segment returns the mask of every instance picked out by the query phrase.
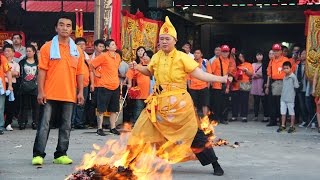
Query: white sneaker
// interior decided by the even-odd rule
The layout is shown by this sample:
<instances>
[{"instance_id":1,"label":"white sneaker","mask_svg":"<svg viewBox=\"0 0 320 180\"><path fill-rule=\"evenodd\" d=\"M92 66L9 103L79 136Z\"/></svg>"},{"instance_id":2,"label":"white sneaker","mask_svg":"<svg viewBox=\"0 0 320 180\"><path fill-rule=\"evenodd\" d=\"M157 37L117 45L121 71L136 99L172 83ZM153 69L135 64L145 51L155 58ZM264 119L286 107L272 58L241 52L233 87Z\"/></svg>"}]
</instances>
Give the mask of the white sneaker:
<instances>
[{"instance_id":1,"label":"white sneaker","mask_svg":"<svg viewBox=\"0 0 320 180\"><path fill-rule=\"evenodd\" d=\"M7 131L13 131L13 127L12 129L11 124L9 124L6 128Z\"/></svg>"},{"instance_id":2,"label":"white sneaker","mask_svg":"<svg viewBox=\"0 0 320 180\"><path fill-rule=\"evenodd\" d=\"M311 129L316 129L316 127L315 123L312 123L311 125Z\"/></svg>"},{"instance_id":3,"label":"white sneaker","mask_svg":"<svg viewBox=\"0 0 320 180\"><path fill-rule=\"evenodd\" d=\"M307 123L303 121L299 126L301 128L303 128Z\"/></svg>"}]
</instances>

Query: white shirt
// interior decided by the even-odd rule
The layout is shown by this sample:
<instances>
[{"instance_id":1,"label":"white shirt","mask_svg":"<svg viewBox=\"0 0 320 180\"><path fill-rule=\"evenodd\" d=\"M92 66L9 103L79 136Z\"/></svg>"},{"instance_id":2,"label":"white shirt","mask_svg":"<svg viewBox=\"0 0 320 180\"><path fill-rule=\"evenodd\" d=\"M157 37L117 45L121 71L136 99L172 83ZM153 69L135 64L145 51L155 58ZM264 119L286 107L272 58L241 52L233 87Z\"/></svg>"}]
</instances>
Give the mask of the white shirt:
<instances>
[{"instance_id":1,"label":"white shirt","mask_svg":"<svg viewBox=\"0 0 320 180\"><path fill-rule=\"evenodd\" d=\"M194 59L194 55L193 54L189 52L188 55L189 56L193 59Z\"/></svg>"}]
</instances>

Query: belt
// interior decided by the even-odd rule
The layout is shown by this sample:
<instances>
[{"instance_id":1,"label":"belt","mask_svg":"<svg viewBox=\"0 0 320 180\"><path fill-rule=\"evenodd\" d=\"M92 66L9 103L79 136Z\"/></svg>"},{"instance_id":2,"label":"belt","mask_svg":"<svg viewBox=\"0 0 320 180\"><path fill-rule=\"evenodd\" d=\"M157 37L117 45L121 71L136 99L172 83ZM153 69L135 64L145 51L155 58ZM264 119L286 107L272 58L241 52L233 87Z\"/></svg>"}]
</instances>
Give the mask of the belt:
<instances>
[{"instance_id":1,"label":"belt","mask_svg":"<svg viewBox=\"0 0 320 180\"><path fill-rule=\"evenodd\" d=\"M151 121L154 122L156 122L156 112L158 104L158 98L171 96L181 94L188 92L187 91L183 89L179 89L177 90L167 91L157 95L155 94L148 97L145 101L146 103L150 104Z\"/></svg>"}]
</instances>

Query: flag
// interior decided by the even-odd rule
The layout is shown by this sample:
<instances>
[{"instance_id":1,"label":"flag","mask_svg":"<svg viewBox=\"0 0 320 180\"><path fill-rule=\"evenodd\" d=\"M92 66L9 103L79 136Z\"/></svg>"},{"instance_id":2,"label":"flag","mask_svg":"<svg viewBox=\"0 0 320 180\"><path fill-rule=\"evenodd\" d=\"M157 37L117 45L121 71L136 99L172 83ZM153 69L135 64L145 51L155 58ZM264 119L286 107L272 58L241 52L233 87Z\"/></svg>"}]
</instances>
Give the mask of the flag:
<instances>
[{"instance_id":1,"label":"flag","mask_svg":"<svg viewBox=\"0 0 320 180\"><path fill-rule=\"evenodd\" d=\"M83 14L82 9L80 9L80 13L77 9L75 13L76 13L76 25L75 36L76 38L81 37L83 37Z\"/></svg>"},{"instance_id":2,"label":"flag","mask_svg":"<svg viewBox=\"0 0 320 180\"><path fill-rule=\"evenodd\" d=\"M111 37L115 42L118 48L120 49L121 47L121 25L120 21L121 15L121 0L112 0L111 19L111 28L112 26L111 33Z\"/></svg>"}]
</instances>

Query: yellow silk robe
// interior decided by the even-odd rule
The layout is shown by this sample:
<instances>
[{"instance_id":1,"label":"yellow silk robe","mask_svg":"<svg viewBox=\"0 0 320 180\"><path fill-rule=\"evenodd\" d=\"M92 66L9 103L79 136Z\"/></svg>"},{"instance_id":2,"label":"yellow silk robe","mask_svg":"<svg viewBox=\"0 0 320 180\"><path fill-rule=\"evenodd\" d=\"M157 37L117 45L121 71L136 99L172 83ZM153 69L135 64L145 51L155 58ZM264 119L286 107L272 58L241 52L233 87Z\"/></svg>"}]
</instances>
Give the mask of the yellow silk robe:
<instances>
[{"instance_id":1,"label":"yellow silk robe","mask_svg":"<svg viewBox=\"0 0 320 180\"><path fill-rule=\"evenodd\" d=\"M132 145L144 143L156 143L161 145L166 144L166 149L174 149L174 151L168 150L170 156L175 156L173 161L177 162L181 161L190 156L191 148L190 148L198 128L198 122L191 97L186 89L186 81L187 75L193 71L198 67L198 63L184 53L175 49L167 55L161 50L153 56L148 66L148 70L154 74L156 82L154 92L146 101L147 105L139 117L132 131L132 134L127 144ZM161 85L162 91L158 90ZM177 154L177 150L182 153ZM173 159L169 157L168 159Z\"/></svg>"}]
</instances>

